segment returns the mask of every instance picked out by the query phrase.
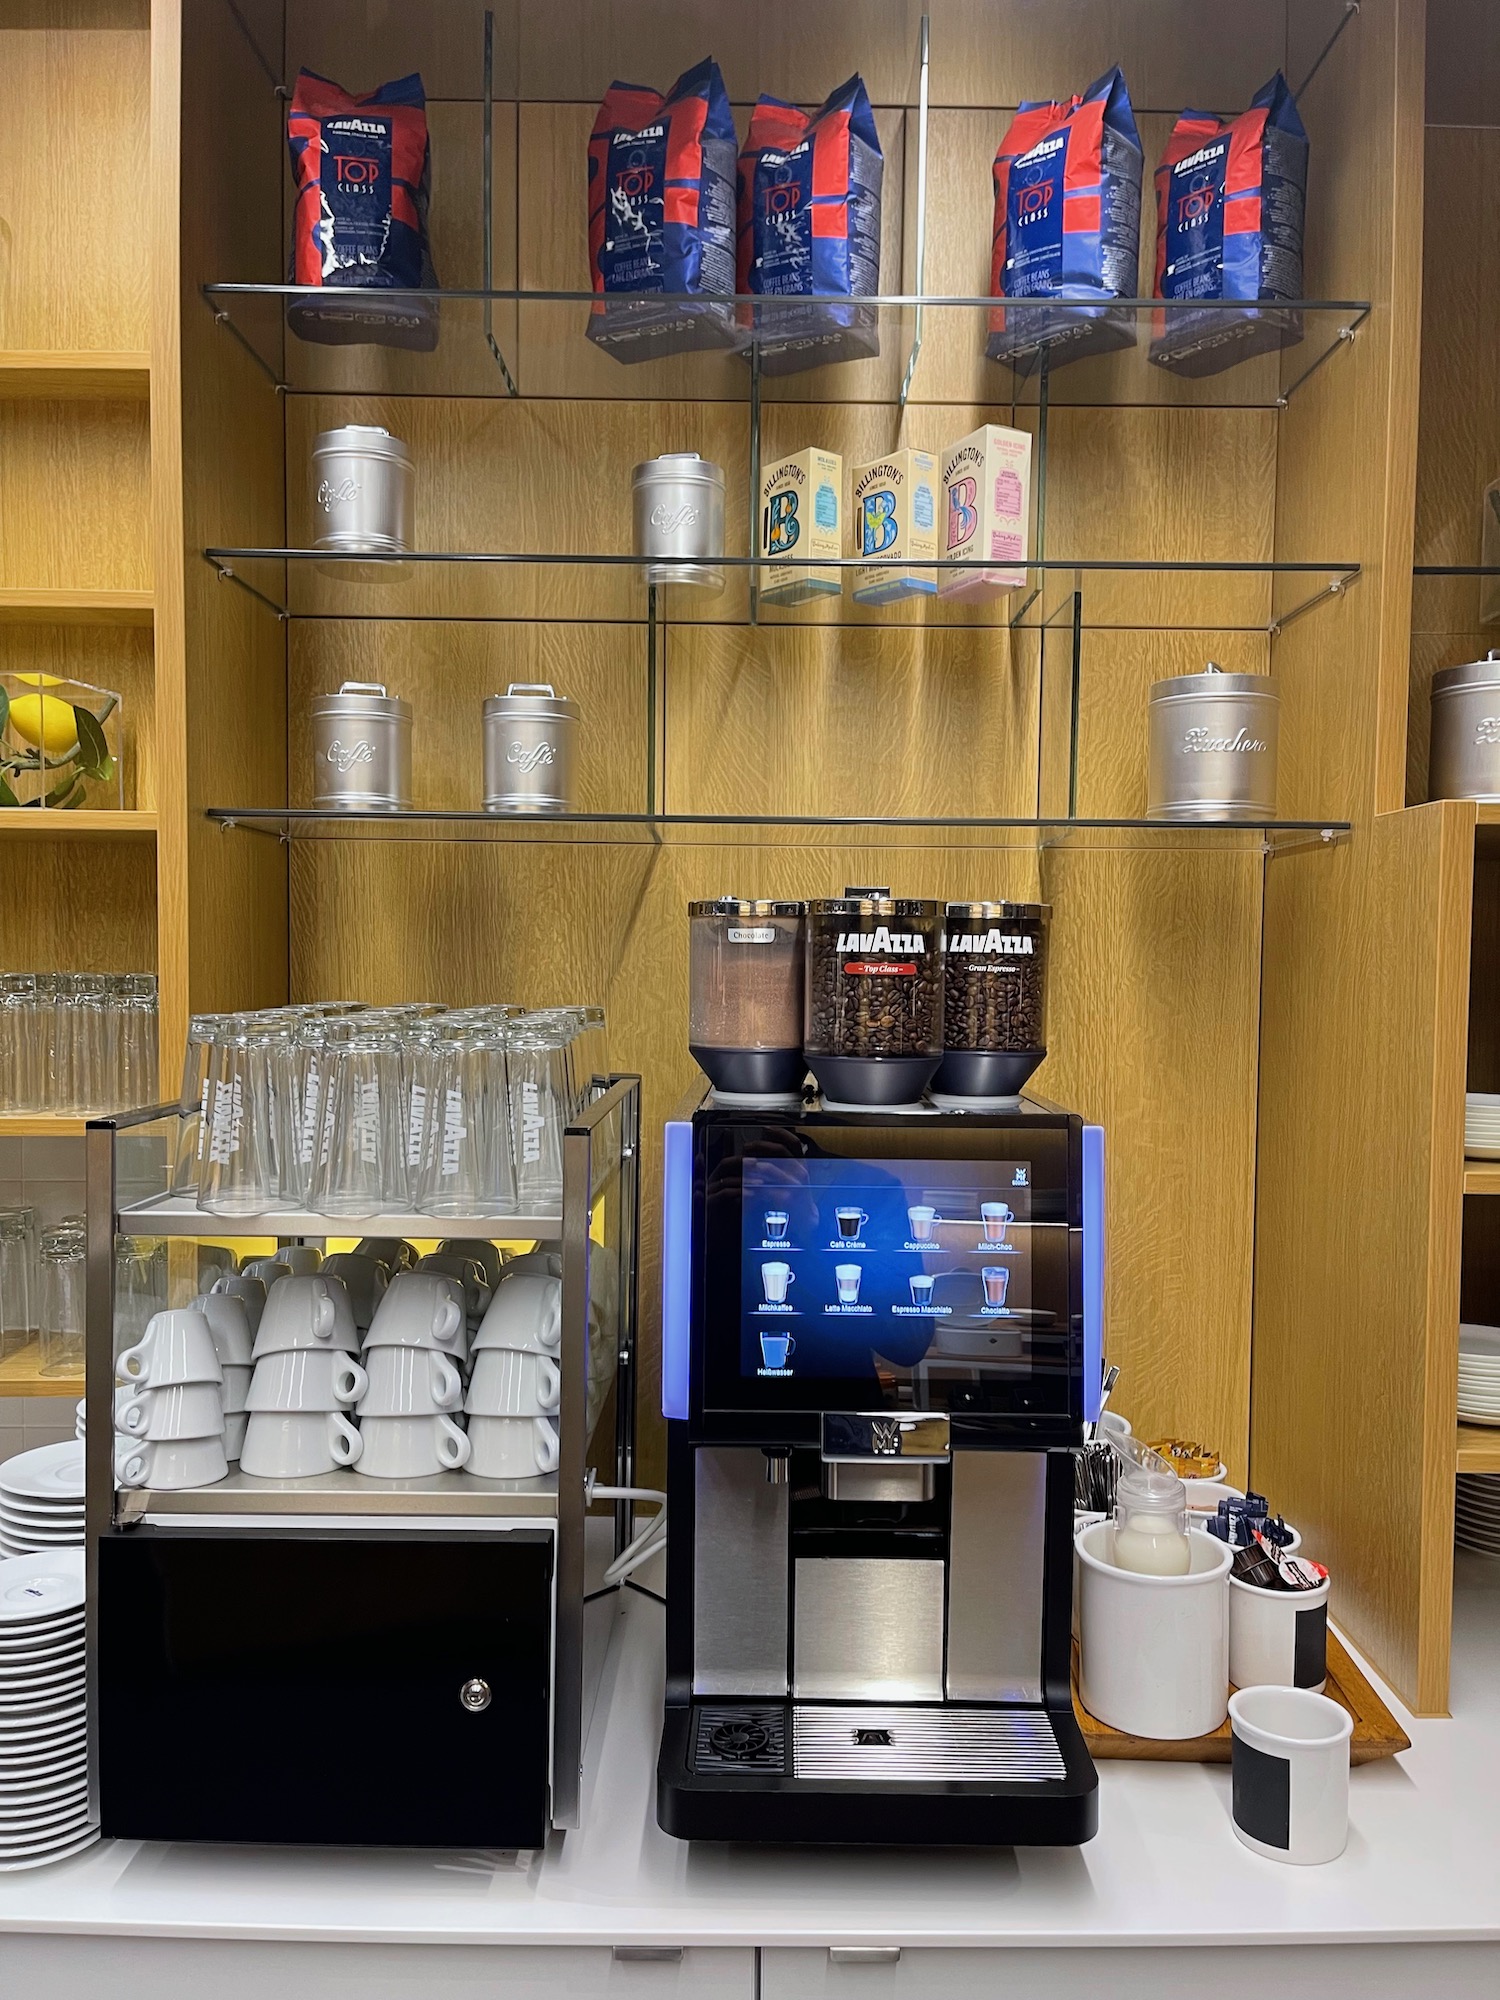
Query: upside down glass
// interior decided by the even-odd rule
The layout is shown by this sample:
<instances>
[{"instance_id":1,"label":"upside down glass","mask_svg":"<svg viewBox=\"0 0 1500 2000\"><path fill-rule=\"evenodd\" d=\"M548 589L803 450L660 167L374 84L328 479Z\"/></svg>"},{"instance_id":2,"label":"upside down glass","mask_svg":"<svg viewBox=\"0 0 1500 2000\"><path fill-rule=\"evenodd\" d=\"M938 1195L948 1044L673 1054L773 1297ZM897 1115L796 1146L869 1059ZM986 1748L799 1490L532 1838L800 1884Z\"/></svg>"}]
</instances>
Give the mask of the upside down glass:
<instances>
[{"instance_id":1,"label":"upside down glass","mask_svg":"<svg viewBox=\"0 0 1500 2000\"><path fill-rule=\"evenodd\" d=\"M226 1016L220 1021L211 1051L208 1080L208 1134L199 1181L198 1207L223 1216L256 1215L276 1206L278 1185L273 1130L274 1101L270 1063L272 1040L269 1029L252 1016Z\"/></svg>"},{"instance_id":2,"label":"upside down glass","mask_svg":"<svg viewBox=\"0 0 1500 2000\"><path fill-rule=\"evenodd\" d=\"M515 1162L516 1198L524 1211L556 1209L562 1200L562 1134L571 1112L571 1075L568 1057L569 1030L528 1021L513 1026L507 1036L511 1115L511 1136Z\"/></svg>"},{"instance_id":3,"label":"upside down glass","mask_svg":"<svg viewBox=\"0 0 1500 2000\"><path fill-rule=\"evenodd\" d=\"M416 1191L416 1209L435 1216L503 1216L515 1208L516 1182L511 1149L507 1066L508 1033L504 1023L484 1024L470 1021L440 1033L424 1060L425 1115L422 1142L423 1161Z\"/></svg>"},{"instance_id":4,"label":"upside down glass","mask_svg":"<svg viewBox=\"0 0 1500 2000\"><path fill-rule=\"evenodd\" d=\"M35 1216L31 1207L0 1208L0 1360L27 1345L37 1332L36 1301L34 1285Z\"/></svg>"},{"instance_id":5,"label":"upside down glass","mask_svg":"<svg viewBox=\"0 0 1500 2000\"><path fill-rule=\"evenodd\" d=\"M41 1375L47 1377L83 1375L85 1352L85 1242L83 1229L65 1224L45 1231L41 1246Z\"/></svg>"},{"instance_id":6,"label":"upside down glass","mask_svg":"<svg viewBox=\"0 0 1500 2000\"><path fill-rule=\"evenodd\" d=\"M402 1040L396 1026L369 1027L363 1020L331 1029L326 1048L319 1117L320 1149L310 1186L309 1205L319 1213L357 1217L404 1210L409 1206L406 1111L402 1082Z\"/></svg>"}]
</instances>

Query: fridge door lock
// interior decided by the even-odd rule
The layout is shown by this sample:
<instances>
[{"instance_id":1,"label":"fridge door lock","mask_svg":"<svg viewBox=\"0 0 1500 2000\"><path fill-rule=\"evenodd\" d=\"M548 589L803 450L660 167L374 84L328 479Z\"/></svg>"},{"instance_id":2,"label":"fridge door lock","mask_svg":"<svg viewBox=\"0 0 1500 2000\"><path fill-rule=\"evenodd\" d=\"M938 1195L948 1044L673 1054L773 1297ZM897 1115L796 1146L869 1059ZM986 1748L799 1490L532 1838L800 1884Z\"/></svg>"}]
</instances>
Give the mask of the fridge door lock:
<instances>
[{"instance_id":1,"label":"fridge door lock","mask_svg":"<svg viewBox=\"0 0 1500 2000\"><path fill-rule=\"evenodd\" d=\"M489 1683L482 1678L474 1677L466 1681L460 1689L459 1698L462 1706L471 1713L480 1713L490 1706L492 1699L492 1692Z\"/></svg>"}]
</instances>

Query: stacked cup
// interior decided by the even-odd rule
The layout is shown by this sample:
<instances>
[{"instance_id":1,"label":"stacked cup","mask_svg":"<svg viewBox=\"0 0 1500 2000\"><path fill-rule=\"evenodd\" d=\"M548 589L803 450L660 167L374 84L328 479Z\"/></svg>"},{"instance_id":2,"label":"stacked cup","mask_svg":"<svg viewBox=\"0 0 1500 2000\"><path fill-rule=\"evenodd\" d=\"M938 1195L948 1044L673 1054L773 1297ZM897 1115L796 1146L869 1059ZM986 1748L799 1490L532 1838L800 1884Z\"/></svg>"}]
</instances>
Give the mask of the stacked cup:
<instances>
[{"instance_id":1,"label":"stacked cup","mask_svg":"<svg viewBox=\"0 0 1500 2000\"><path fill-rule=\"evenodd\" d=\"M242 1297L210 1290L198 1299L197 1306L207 1319L223 1377L222 1394L225 1457L232 1464L240 1459L247 1428L248 1393L252 1377L253 1335L249 1313Z\"/></svg>"},{"instance_id":2,"label":"stacked cup","mask_svg":"<svg viewBox=\"0 0 1500 2000\"><path fill-rule=\"evenodd\" d=\"M356 1326L362 1336L367 1332L388 1285L390 1273L388 1265L376 1255L363 1251L336 1252L326 1258L322 1267L324 1275L338 1278L347 1291Z\"/></svg>"},{"instance_id":3,"label":"stacked cup","mask_svg":"<svg viewBox=\"0 0 1500 2000\"><path fill-rule=\"evenodd\" d=\"M213 1282L211 1290L214 1295L235 1297L241 1301L248 1317L252 1337L257 1334L267 1301L267 1286L261 1278L247 1273L226 1273Z\"/></svg>"},{"instance_id":4,"label":"stacked cup","mask_svg":"<svg viewBox=\"0 0 1500 2000\"><path fill-rule=\"evenodd\" d=\"M441 1271L396 1271L373 1317L363 1351L367 1384L358 1406L363 1447L356 1469L365 1476L404 1479L463 1469L469 1458L470 1440L452 1413L459 1411L463 1390L462 1368L467 1357L465 1302L462 1283Z\"/></svg>"},{"instance_id":5,"label":"stacked cup","mask_svg":"<svg viewBox=\"0 0 1500 2000\"><path fill-rule=\"evenodd\" d=\"M364 1394L368 1381L357 1359L358 1336L347 1292L338 1277L284 1276L272 1284L252 1351L254 1367L247 1398L249 1418L240 1460L243 1473L283 1480L313 1477L356 1463L361 1455L361 1435L344 1412Z\"/></svg>"},{"instance_id":6,"label":"stacked cup","mask_svg":"<svg viewBox=\"0 0 1500 2000\"><path fill-rule=\"evenodd\" d=\"M116 1373L129 1393L116 1397L115 1428L120 1435L115 1458L117 1480L123 1486L183 1489L209 1485L227 1476L222 1368L209 1322L199 1302L188 1308L154 1314L141 1341L117 1356Z\"/></svg>"},{"instance_id":7,"label":"stacked cup","mask_svg":"<svg viewBox=\"0 0 1500 2000\"><path fill-rule=\"evenodd\" d=\"M478 1260L463 1254L450 1252L436 1252L423 1255L416 1267L419 1272L434 1272L454 1278L462 1290L466 1319L466 1329L471 1336L477 1331L492 1300L494 1288L488 1277L484 1264Z\"/></svg>"},{"instance_id":8,"label":"stacked cup","mask_svg":"<svg viewBox=\"0 0 1500 2000\"><path fill-rule=\"evenodd\" d=\"M469 1472L485 1478L534 1478L556 1470L560 1451L555 1417L560 1401L561 1282L549 1273L534 1272L505 1276L475 1338L473 1367L465 1406L469 1416Z\"/></svg>"}]
</instances>

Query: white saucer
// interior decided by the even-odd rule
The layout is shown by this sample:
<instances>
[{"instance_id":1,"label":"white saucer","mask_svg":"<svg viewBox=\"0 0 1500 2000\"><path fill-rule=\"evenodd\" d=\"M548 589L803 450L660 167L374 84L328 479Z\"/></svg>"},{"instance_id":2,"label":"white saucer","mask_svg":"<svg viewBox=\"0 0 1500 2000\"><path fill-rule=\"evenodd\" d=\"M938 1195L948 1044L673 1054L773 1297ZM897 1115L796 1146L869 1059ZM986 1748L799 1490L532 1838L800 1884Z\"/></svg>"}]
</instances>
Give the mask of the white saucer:
<instances>
[{"instance_id":1,"label":"white saucer","mask_svg":"<svg viewBox=\"0 0 1500 2000\"><path fill-rule=\"evenodd\" d=\"M84 1489L84 1454L80 1440L72 1439L24 1452L0 1464L0 1494L47 1499L55 1497L70 1502L82 1496Z\"/></svg>"},{"instance_id":2,"label":"white saucer","mask_svg":"<svg viewBox=\"0 0 1500 2000\"><path fill-rule=\"evenodd\" d=\"M0 1625L38 1624L62 1612L74 1611L85 1603L84 1554L82 1548L22 1556L0 1561Z\"/></svg>"}]
</instances>

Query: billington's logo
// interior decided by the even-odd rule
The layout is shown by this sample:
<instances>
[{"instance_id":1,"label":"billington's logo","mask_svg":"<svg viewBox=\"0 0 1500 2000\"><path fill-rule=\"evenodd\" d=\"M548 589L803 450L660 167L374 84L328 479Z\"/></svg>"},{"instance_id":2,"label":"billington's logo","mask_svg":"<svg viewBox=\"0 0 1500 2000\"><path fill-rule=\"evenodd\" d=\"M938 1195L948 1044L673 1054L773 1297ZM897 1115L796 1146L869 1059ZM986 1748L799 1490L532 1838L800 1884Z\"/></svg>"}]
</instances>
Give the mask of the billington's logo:
<instances>
[{"instance_id":1,"label":"billington's logo","mask_svg":"<svg viewBox=\"0 0 1500 2000\"><path fill-rule=\"evenodd\" d=\"M883 925L868 933L852 932L840 933L836 948L838 952L855 952L868 955L873 954L891 953L908 956L920 955L925 952L925 942L921 934L904 934L891 932Z\"/></svg>"}]
</instances>

